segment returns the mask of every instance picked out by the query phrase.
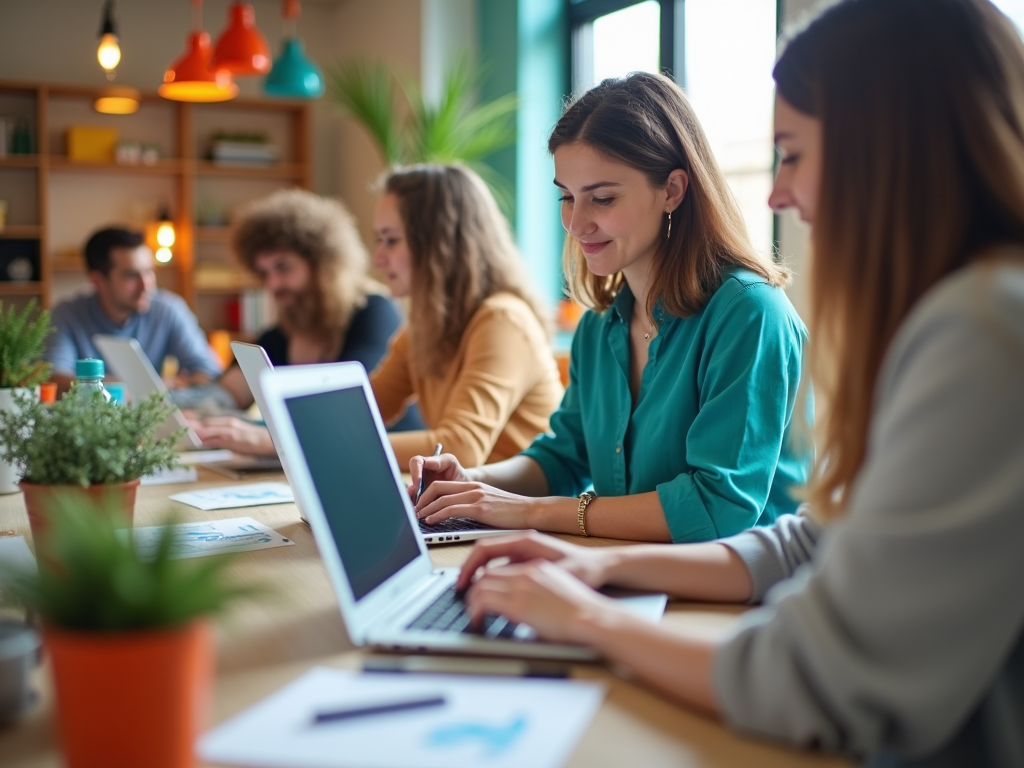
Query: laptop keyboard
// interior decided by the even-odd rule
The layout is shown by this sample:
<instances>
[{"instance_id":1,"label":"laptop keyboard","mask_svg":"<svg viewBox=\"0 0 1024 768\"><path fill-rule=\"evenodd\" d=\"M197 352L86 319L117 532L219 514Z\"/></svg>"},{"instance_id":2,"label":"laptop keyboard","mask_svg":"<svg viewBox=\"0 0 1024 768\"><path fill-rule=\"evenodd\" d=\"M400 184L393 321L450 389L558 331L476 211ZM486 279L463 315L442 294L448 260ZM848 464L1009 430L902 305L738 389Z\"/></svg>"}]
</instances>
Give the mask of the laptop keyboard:
<instances>
[{"instance_id":1,"label":"laptop keyboard","mask_svg":"<svg viewBox=\"0 0 1024 768\"><path fill-rule=\"evenodd\" d=\"M490 530L494 527L479 522L471 518L465 517L453 517L434 525L430 525L419 520L419 527L422 533L428 534L435 533L446 533L461 532L475 530Z\"/></svg>"},{"instance_id":2,"label":"laptop keyboard","mask_svg":"<svg viewBox=\"0 0 1024 768\"><path fill-rule=\"evenodd\" d=\"M454 585L451 585L429 606L414 620L408 625L407 629L414 630L456 633L471 633L493 638L514 639L514 633L519 625L510 622L505 618L493 615L486 615L478 631L469 626L469 616L466 605L461 596L456 593Z\"/></svg>"}]
</instances>

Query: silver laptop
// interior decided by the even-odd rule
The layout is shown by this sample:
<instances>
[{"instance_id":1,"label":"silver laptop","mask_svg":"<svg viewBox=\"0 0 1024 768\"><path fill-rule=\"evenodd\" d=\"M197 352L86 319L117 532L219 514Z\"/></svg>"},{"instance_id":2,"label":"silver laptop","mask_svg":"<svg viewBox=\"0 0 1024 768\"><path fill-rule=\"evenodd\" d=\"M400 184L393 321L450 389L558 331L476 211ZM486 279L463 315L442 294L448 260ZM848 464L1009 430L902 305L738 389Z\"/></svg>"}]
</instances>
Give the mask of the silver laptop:
<instances>
[{"instance_id":1,"label":"silver laptop","mask_svg":"<svg viewBox=\"0 0 1024 768\"><path fill-rule=\"evenodd\" d=\"M136 403L148 398L155 392L159 393L169 405L174 405L169 397L167 388L136 339L104 335L95 335L92 340L111 368L111 372L126 385ZM175 407L173 412L157 431L157 437L163 437L183 427L187 430L175 447L179 450L187 450L202 447L202 441L190 426L179 408Z\"/></svg>"},{"instance_id":2,"label":"silver laptop","mask_svg":"<svg viewBox=\"0 0 1024 768\"><path fill-rule=\"evenodd\" d=\"M202 441L188 423L181 411L170 398L169 391L136 339L104 335L95 335L92 340L110 366L112 373L125 383L135 402L143 400L158 392L169 405L174 405L174 411L157 430L158 437L168 435L182 427L186 427L186 433L175 446L178 451L191 451L202 448ZM277 457L244 456L236 453L233 458L202 463L208 468L232 474L251 472L276 472L282 469Z\"/></svg>"},{"instance_id":3,"label":"silver laptop","mask_svg":"<svg viewBox=\"0 0 1024 768\"><path fill-rule=\"evenodd\" d=\"M269 417L275 422L282 452L288 456L293 491L306 513L333 586L349 638L354 645L407 650L411 649L574 660L593 660L596 654L586 647L538 642L531 627L511 623L500 617L488 616L481 631L470 631L462 600L454 591L457 569L434 570L364 370L358 363L342 363L313 370L299 366L266 371L260 377ZM627 598L624 604L654 621L661 616L667 599L663 594Z\"/></svg>"},{"instance_id":4,"label":"silver laptop","mask_svg":"<svg viewBox=\"0 0 1024 768\"><path fill-rule=\"evenodd\" d=\"M264 349L257 345L238 342L232 342L231 347L269 430L289 483L294 486L291 480L286 459L280 448L281 443L273 418L269 415L260 380L263 371L275 369ZM488 526L467 518L459 518L433 526L417 521L425 543L429 545L453 544L490 536L500 535L509 531ZM333 363L311 366L302 366L307 373L322 369L329 369L339 365L348 365L348 363ZM308 523L309 519L297 497L296 502L302 519Z\"/></svg>"}]
</instances>

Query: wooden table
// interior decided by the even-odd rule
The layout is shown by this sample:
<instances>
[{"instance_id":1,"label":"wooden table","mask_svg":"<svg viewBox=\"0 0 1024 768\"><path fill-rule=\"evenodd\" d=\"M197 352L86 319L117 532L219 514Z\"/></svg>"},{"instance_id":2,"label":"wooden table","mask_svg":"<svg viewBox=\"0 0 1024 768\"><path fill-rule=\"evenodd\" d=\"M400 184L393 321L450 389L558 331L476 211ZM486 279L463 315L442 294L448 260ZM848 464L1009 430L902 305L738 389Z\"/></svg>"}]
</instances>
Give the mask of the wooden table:
<instances>
[{"instance_id":1,"label":"wooden table","mask_svg":"<svg viewBox=\"0 0 1024 768\"><path fill-rule=\"evenodd\" d=\"M136 525L153 525L174 507L184 522L250 516L292 539L296 545L242 554L231 567L239 578L272 584L278 596L269 600L239 605L219 622L217 679L212 722L217 724L278 689L315 665L357 669L366 651L353 648L346 639L335 599L309 527L300 521L294 504L206 512L166 500L171 493L227 484L224 478L201 469L199 484L141 487L136 510ZM687 711L646 688L618 677L600 665L574 665L573 677L603 680L608 686L608 696L567 764L573 768L612 766L735 767L847 766L844 760L788 749L738 736L716 722ZM54 736L53 705L46 664L35 673L40 700L16 725L0 731L0 765L4 768L55 768L62 765ZM713 633L725 632L743 608L702 604L671 603L664 621ZM31 540L22 494L0 496L0 531L12 529ZM435 566L459 566L466 556L470 545L453 545L430 550ZM587 543L603 546L619 542L591 538ZM272 476L255 479L284 479Z\"/></svg>"}]
</instances>

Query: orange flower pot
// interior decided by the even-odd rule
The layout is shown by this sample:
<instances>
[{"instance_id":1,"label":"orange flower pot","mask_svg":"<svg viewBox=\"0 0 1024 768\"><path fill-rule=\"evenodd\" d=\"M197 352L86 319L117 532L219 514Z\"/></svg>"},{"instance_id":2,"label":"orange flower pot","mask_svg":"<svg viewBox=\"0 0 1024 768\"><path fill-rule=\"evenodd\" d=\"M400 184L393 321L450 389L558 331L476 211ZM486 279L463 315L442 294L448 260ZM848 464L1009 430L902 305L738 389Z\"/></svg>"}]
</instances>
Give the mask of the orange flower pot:
<instances>
[{"instance_id":1,"label":"orange flower pot","mask_svg":"<svg viewBox=\"0 0 1024 768\"><path fill-rule=\"evenodd\" d=\"M67 631L52 627L43 629L44 645L52 661L60 737L67 768L190 768L195 765L194 742L207 720L214 665L212 634L209 621L201 620L168 631L142 631L111 633Z\"/></svg>"},{"instance_id":2,"label":"orange flower pot","mask_svg":"<svg viewBox=\"0 0 1024 768\"><path fill-rule=\"evenodd\" d=\"M124 483L98 484L85 487L66 485L42 485L22 481L19 485L24 494L25 503L34 540L37 544L45 534L49 523L48 510L58 495L77 495L94 504L109 504L125 512L125 527L132 527L137 490L140 483L139 479Z\"/></svg>"}]
</instances>

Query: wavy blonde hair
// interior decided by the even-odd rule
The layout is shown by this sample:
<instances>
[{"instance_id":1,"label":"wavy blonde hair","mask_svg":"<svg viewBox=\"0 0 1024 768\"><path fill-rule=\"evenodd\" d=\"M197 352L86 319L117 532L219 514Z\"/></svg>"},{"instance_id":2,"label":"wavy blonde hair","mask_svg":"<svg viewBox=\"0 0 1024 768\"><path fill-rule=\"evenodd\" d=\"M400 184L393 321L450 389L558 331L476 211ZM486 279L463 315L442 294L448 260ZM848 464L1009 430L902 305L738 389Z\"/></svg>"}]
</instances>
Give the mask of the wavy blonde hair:
<instances>
[{"instance_id":1,"label":"wavy blonde hair","mask_svg":"<svg viewBox=\"0 0 1024 768\"><path fill-rule=\"evenodd\" d=\"M821 181L814 222L809 363L817 397L825 399L816 423L818 456L808 495L817 512L830 517L842 513L850 486L865 460L877 378L892 337L918 300L941 279L981 257L995 244L1024 242L1024 46L1014 26L986 0L848 0L828 8L788 43L773 72L779 95L800 112L820 119L823 130Z\"/></svg>"},{"instance_id":2,"label":"wavy blonde hair","mask_svg":"<svg viewBox=\"0 0 1024 768\"><path fill-rule=\"evenodd\" d=\"M516 247L508 224L487 186L477 174L462 165L423 164L391 169L379 182L381 192L395 196L412 259L413 285L410 302L408 329L413 367L423 375L440 376L457 349L466 327L485 299L499 293L513 294L528 304L544 328L548 325L530 287L521 256Z\"/></svg>"},{"instance_id":3,"label":"wavy blonde hair","mask_svg":"<svg viewBox=\"0 0 1024 768\"><path fill-rule=\"evenodd\" d=\"M255 262L260 255L277 252L293 252L309 263L312 271L307 301L300 302L288 312L282 312L280 321L287 334L299 332L312 336L332 350L339 347L356 312L366 305L368 294L385 292L383 287L368 276L368 256L351 214L340 202L296 188L276 192L246 206L236 218L232 235L232 247L239 260L255 274Z\"/></svg>"},{"instance_id":4,"label":"wavy blonde hair","mask_svg":"<svg viewBox=\"0 0 1024 768\"><path fill-rule=\"evenodd\" d=\"M679 206L672 213L671 233L661 243L654 258L647 310L649 315L659 299L667 313L681 318L701 311L722 282L724 268L734 266L750 270L774 286L784 286L789 281L789 271L766 255L758 254L751 245L741 213L718 166L705 135L683 91L667 77L638 71L624 78L606 79L568 105L549 138L548 149L552 155L563 145L578 143L592 148L610 160L642 171L654 188L666 186L670 172L680 168L688 174L688 188ZM599 277L589 271L578 240L567 233L563 254L563 269L572 297L591 308L605 311L613 303L625 279L621 273Z\"/></svg>"}]
</instances>

